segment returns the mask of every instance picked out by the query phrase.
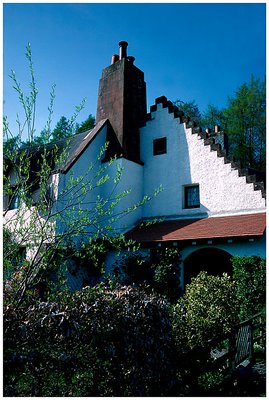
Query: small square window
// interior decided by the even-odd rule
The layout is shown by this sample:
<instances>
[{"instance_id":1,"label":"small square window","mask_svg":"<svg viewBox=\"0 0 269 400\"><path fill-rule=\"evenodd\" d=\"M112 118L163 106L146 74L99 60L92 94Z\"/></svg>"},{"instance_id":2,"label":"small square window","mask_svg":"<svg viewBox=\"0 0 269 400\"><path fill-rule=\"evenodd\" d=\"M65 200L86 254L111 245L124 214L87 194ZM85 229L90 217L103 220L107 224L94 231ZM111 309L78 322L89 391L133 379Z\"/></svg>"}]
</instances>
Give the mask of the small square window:
<instances>
[{"instance_id":1,"label":"small square window","mask_svg":"<svg viewBox=\"0 0 269 400\"><path fill-rule=\"evenodd\" d=\"M190 186L186 186L185 185L184 190L185 208L196 208L200 207L200 200L199 189L199 185L192 185Z\"/></svg>"},{"instance_id":2,"label":"small square window","mask_svg":"<svg viewBox=\"0 0 269 400\"><path fill-rule=\"evenodd\" d=\"M164 138L160 138L153 140L153 155L158 155L165 154L167 151L167 141L165 136Z\"/></svg>"}]
</instances>

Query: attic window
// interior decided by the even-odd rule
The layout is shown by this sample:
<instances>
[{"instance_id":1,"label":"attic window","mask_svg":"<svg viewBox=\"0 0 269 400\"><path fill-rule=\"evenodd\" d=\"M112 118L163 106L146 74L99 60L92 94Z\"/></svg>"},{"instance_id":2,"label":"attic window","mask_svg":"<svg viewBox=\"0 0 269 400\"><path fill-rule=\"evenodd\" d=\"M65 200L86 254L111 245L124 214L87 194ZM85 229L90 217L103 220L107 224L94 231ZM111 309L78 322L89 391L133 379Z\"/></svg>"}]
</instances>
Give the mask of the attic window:
<instances>
[{"instance_id":1,"label":"attic window","mask_svg":"<svg viewBox=\"0 0 269 400\"><path fill-rule=\"evenodd\" d=\"M184 189L184 208L199 208L200 206L200 200L199 189L199 185L197 184L198 185L193 185L185 186Z\"/></svg>"},{"instance_id":2,"label":"attic window","mask_svg":"<svg viewBox=\"0 0 269 400\"><path fill-rule=\"evenodd\" d=\"M167 153L167 138L165 137L161 138L160 138L153 140L153 155L159 155Z\"/></svg>"}]
</instances>

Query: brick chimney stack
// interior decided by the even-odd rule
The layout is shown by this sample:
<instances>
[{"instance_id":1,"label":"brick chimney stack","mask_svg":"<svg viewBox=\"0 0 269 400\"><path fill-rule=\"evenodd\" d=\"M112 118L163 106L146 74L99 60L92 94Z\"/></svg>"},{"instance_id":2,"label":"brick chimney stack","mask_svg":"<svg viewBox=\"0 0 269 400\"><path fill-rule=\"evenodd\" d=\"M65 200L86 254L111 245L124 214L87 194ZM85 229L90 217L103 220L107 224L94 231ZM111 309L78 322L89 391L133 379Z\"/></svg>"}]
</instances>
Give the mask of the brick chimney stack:
<instances>
[{"instance_id":1,"label":"brick chimney stack","mask_svg":"<svg viewBox=\"0 0 269 400\"><path fill-rule=\"evenodd\" d=\"M112 131L107 139L110 143L106 156L106 159L115 155L124 157L135 162L140 162L140 151L139 128L145 124L147 111L146 106L146 84L144 80L144 73L134 65L134 56L127 56L127 49L128 43L122 40L119 44L119 56L113 54L111 65L104 69L99 84L98 101L96 119L96 123L103 119L108 118L112 127Z\"/></svg>"}]
</instances>

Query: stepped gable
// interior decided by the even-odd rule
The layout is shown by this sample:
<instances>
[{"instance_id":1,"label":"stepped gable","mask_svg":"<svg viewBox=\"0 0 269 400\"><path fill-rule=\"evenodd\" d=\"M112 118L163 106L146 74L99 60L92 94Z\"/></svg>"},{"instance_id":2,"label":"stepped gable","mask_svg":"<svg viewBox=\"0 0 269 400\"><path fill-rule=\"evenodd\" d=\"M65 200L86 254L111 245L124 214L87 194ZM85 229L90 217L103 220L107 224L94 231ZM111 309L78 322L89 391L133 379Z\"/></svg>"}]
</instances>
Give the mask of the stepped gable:
<instances>
[{"instance_id":1,"label":"stepped gable","mask_svg":"<svg viewBox=\"0 0 269 400\"><path fill-rule=\"evenodd\" d=\"M157 111L157 105L161 103L163 108L168 108L168 112L174 114L174 118L179 118L181 124L184 123L186 124L186 128L192 130L191 134L197 134L204 142L205 146L210 146L211 151L216 151L218 157L224 157L224 164L231 164L231 168L238 171L238 177L246 176L246 183L253 184L253 190L260 190L263 198L266 198L265 182L259 180L256 172L248 168L242 168L240 162L235 161L233 157L227 157L227 151L220 143L216 143L216 139L219 134L225 135L218 125L215 126L215 130L213 134L209 128L203 131L201 127L197 126L196 122L192 120L181 110L170 101L164 95L155 99L155 104L150 107L150 111L147 115L147 121L153 120L151 113Z\"/></svg>"}]
</instances>

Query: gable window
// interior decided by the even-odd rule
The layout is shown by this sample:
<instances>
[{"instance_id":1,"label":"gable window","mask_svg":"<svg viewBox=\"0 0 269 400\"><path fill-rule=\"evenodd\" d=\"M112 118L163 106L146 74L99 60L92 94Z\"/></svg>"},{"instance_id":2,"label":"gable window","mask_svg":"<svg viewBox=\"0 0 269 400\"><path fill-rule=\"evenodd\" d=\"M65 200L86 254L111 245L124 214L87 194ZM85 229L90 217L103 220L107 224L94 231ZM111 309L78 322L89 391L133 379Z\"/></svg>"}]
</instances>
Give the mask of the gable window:
<instances>
[{"instance_id":1,"label":"gable window","mask_svg":"<svg viewBox=\"0 0 269 400\"><path fill-rule=\"evenodd\" d=\"M199 185L197 184L198 185L193 185L185 186L184 189L184 208L196 208L200 207L200 200L199 189Z\"/></svg>"},{"instance_id":2,"label":"gable window","mask_svg":"<svg viewBox=\"0 0 269 400\"><path fill-rule=\"evenodd\" d=\"M159 155L167 153L167 138L165 137L161 138L160 138L153 140L153 155Z\"/></svg>"}]
</instances>

